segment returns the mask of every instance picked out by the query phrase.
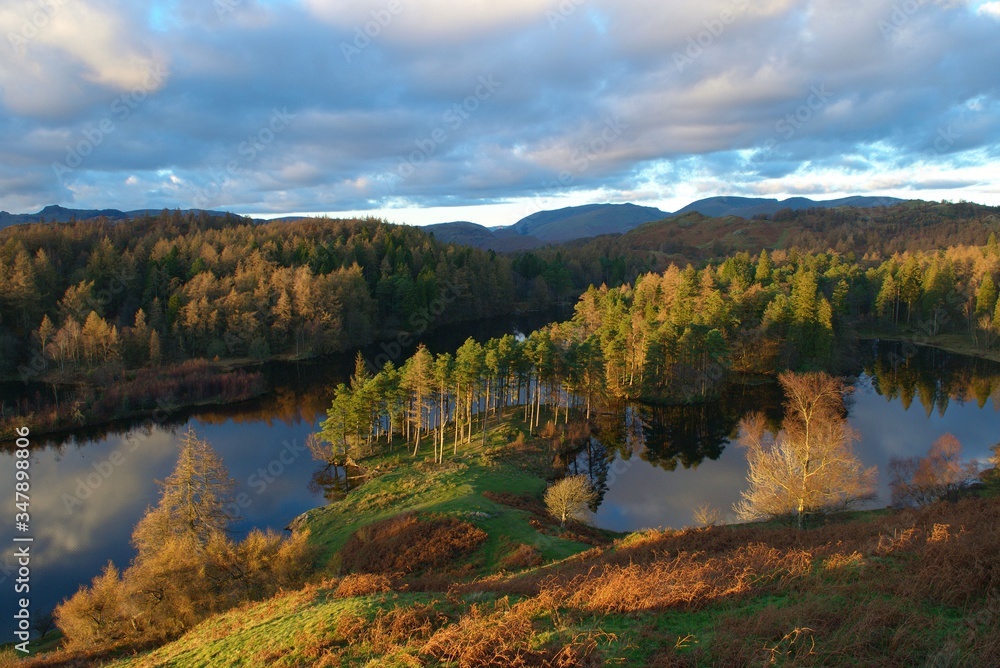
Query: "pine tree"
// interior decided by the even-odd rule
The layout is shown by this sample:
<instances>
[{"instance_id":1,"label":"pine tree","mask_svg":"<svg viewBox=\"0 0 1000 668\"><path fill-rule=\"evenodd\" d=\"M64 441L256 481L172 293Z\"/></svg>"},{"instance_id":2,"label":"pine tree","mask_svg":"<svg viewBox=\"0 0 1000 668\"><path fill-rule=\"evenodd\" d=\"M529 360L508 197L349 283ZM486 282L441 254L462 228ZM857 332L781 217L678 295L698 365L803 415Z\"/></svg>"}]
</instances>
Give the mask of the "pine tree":
<instances>
[{"instance_id":1,"label":"pine tree","mask_svg":"<svg viewBox=\"0 0 1000 668\"><path fill-rule=\"evenodd\" d=\"M411 409L410 418L415 430L414 457L418 453L421 439L422 432L428 425L427 414L433 390L433 357L424 345L420 344L412 357L407 360L402 370L402 385L410 394Z\"/></svg>"},{"instance_id":2,"label":"pine tree","mask_svg":"<svg viewBox=\"0 0 1000 668\"><path fill-rule=\"evenodd\" d=\"M435 359L433 370L434 389L437 399L437 431L435 435L435 460L439 463L443 461L443 457L445 441L445 428L448 421L448 415L450 410L451 396L449 390L451 386L454 366L452 356L448 353L443 353Z\"/></svg>"},{"instance_id":3,"label":"pine tree","mask_svg":"<svg viewBox=\"0 0 1000 668\"><path fill-rule=\"evenodd\" d=\"M756 268L754 279L758 284L766 285L771 281L774 265L766 249L761 251Z\"/></svg>"}]
</instances>

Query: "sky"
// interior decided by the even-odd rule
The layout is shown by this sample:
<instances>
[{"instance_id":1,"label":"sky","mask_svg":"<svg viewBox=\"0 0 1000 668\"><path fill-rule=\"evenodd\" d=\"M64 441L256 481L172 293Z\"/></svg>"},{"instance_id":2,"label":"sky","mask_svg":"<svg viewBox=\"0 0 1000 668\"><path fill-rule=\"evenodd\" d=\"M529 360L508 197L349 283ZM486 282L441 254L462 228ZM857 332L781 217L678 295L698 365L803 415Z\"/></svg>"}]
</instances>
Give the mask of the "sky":
<instances>
[{"instance_id":1,"label":"sky","mask_svg":"<svg viewBox=\"0 0 1000 668\"><path fill-rule=\"evenodd\" d=\"M458 220L505 226L541 209L600 202L632 202L673 211L696 199L719 195L760 197L876 195L1000 204L1000 1L942 0L490 0L148 0L2 0L0 21L0 210L32 213L51 203L74 208L209 208L265 217L305 213L377 215L394 222L420 224Z\"/></svg>"}]
</instances>

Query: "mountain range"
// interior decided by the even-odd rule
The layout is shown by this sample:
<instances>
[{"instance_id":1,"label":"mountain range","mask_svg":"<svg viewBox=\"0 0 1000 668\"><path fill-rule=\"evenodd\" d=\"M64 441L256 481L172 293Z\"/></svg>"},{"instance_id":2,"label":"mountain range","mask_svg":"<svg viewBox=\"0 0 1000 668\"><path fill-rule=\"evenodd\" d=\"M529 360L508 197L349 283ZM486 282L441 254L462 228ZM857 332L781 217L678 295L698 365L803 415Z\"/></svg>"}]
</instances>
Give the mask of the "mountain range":
<instances>
[{"instance_id":1,"label":"mountain range","mask_svg":"<svg viewBox=\"0 0 1000 668\"><path fill-rule=\"evenodd\" d=\"M422 228L441 241L500 251L516 251L608 234L622 234L647 223L694 213L713 218L730 216L748 219L757 216L770 215L784 209L833 208L846 206L864 208L890 206L905 200L888 197L858 196L822 201L799 197L784 200L725 196L698 200L673 213L634 204L590 204L534 213L509 226L489 228L472 222L460 221L429 225ZM147 209L124 212L116 209L89 210L71 209L51 204L35 214L11 214L0 210L0 228L23 223L46 222L60 223L104 217L113 221L158 214L161 210ZM225 212L190 210L179 213L207 213L223 216Z\"/></svg>"},{"instance_id":2,"label":"mountain range","mask_svg":"<svg viewBox=\"0 0 1000 668\"><path fill-rule=\"evenodd\" d=\"M75 220L82 221L102 217L115 221L160 214L164 209L144 209L125 212L117 209L104 209L96 210L70 209L57 205L50 205L36 213L12 214L5 211L0 211L0 228L19 224L45 222L54 223L67 223ZM226 212L192 209L183 211L179 213L207 213L213 215L225 215Z\"/></svg>"},{"instance_id":3,"label":"mountain range","mask_svg":"<svg viewBox=\"0 0 1000 668\"><path fill-rule=\"evenodd\" d=\"M694 202L673 213L632 204L591 204L535 213L508 227L489 228L470 222L457 222L429 225L424 228L440 240L500 251L524 250L544 245L609 234L625 233L647 223L697 213L710 218L738 217L747 219L763 215L770 215L785 209L833 208L842 207L868 208L893 205L905 201L899 198L858 196L822 201L799 197L784 200L722 196L709 198Z\"/></svg>"}]
</instances>

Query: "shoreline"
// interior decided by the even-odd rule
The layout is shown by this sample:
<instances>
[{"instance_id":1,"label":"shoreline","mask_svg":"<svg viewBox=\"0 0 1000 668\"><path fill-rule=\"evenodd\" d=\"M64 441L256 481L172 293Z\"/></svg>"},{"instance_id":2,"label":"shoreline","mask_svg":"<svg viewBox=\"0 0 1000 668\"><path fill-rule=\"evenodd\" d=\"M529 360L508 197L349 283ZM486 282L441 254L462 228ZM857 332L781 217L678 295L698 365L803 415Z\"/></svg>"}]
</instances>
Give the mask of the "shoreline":
<instances>
[{"instance_id":1,"label":"shoreline","mask_svg":"<svg viewBox=\"0 0 1000 668\"><path fill-rule=\"evenodd\" d=\"M972 343L969 336L960 334L941 334L930 336L917 334L870 332L857 333L859 341L886 341L903 343L921 347L938 349L951 354L973 357L994 362L1000 363L1000 350L988 350L980 348Z\"/></svg>"}]
</instances>

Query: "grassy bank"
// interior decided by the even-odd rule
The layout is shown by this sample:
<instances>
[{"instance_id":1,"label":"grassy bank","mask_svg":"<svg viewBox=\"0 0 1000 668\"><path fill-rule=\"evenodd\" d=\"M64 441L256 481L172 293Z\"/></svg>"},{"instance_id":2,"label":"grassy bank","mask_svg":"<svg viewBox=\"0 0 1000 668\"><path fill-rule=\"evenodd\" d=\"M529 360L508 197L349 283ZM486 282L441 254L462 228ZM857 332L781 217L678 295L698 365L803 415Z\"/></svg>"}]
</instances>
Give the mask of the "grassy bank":
<instances>
[{"instance_id":1,"label":"grassy bank","mask_svg":"<svg viewBox=\"0 0 1000 668\"><path fill-rule=\"evenodd\" d=\"M416 458L405 450L363 462L372 478L339 501L301 516L319 550L317 576L311 586L213 617L163 648L113 660L113 666L701 666L835 666L990 665L1000 651L996 630L1000 615L1000 531L995 483L980 496L917 510L853 513L806 531L765 524L643 532L618 537L581 526L559 527L541 508L540 497L553 470L553 445L549 440L518 437L522 426L512 419L491 433L484 448L477 439L440 465L431 464L428 443ZM98 657L54 654L18 665L96 665Z\"/></svg>"}]
</instances>

